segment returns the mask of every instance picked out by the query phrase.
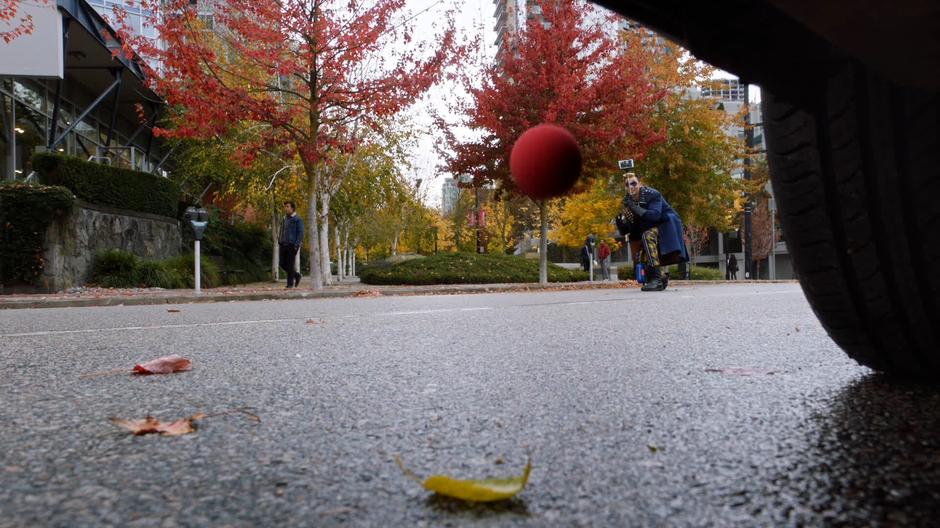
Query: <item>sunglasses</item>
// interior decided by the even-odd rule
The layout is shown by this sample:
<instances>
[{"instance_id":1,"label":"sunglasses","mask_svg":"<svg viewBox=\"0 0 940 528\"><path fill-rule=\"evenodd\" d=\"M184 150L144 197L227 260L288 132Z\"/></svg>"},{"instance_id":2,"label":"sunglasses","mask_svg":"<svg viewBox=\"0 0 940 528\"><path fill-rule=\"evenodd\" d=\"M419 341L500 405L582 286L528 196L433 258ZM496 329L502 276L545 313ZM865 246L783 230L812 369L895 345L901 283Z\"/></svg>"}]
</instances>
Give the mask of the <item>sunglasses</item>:
<instances>
[{"instance_id":1,"label":"sunglasses","mask_svg":"<svg viewBox=\"0 0 940 528\"><path fill-rule=\"evenodd\" d=\"M627 182L630 187L636 187L638 186L638 182L636 181Z\"/></svg>"}]
</instances>

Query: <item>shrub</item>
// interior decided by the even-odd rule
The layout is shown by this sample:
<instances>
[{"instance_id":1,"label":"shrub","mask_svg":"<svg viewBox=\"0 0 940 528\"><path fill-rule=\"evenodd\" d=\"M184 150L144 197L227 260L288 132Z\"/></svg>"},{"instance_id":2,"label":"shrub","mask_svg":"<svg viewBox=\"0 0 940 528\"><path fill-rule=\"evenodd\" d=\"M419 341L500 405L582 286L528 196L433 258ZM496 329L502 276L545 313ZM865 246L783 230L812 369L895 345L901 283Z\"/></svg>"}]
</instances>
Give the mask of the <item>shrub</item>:
<instances>
[{"instance_id":1,"label":"shrub","mask_svg":"<svg viewBox=\"0 0 940 528\"><path fill-rule=\"evenodd\" d=\"M270 262L272 247L270 233L264 226L242 222L230 223L221 219L217 209L212 209L210 222L202 241L202 251L204 255L210 256L212 261L216 263L225 284L238 284L270 280ZM192 231L188 225L184 225L184 244L191 248L193 238Z\"/></svg>"},{"instance_id":2,"label":"shrub","mask_svg":"<svg viewBox=\"0 0 940 528\"><path fill-rule=\"evenodd\" d=\"M170 268L165 262L142 260L139 264L136 270L136 275L137 284L146 287L156 287L168 289L182 289L187 287L187 278L180 274L178 270Z\"/></svg>"},{"instance_id":3,"label":"shrub","mask_svg":"<svg viewBox=\"0 0 940 528\"><path fill-rule=\"evenodd\" d=\"M181 289L195 287L194 272L194 254L187 254L161 261L150 261L140 259L131 253L121 250L110 250L97 256L93 267L92 282L104 287L121 288L144 287L157 287L169 289ZM206 257L202 257L201 273L203 287L210 288L221 284L218 267Z\"/></svg>"},{"instance_id":4,"label":"shrub","mask_svg":"<svg viewBox=\"0 0 940 528\"><path fill-rule=\"evenodd\" d=\"M724 276L719 269L700 266L690 266L690 280L723 280ZM671 278L676 279L681 279L683 278L678 271L678 267L674 265L667 268Z\"/></svg>"},{"instance_id":5,"label":"shrub","mask_svg":"<svg viewBox=\"0 0 940 528\"><path fill-rule=\"evenodd\" d=\"M373 264L361 270L359 274L363 283L372 284L400 284L417 285L440 284L477 284L538 282L539 274L539 264L537 260L498 254L440 253L423 258L411 260L391 265L384 263ZM549 282L571 282L588 280L587 272L565 269L553 264L549 264Z\"/></svg>"},{"instance_id":6,"label":"shrub","mask_svg":"<svg viewBox=\"0 0 940 528\"><path fill-rule=\"evenodd\" d=\"M32 285L36 283L44 269L45 232L52 222L68 213L73 206L74 198L68 189L55 186L33 185L18 182L0 185L0 283L5 284L19 283Z\"/></svg>"},{"instance_id":7,"label":"shrub","mask_svg":"<svg viewBox=\"0 0 940 528\"><path fill-rule=\"evenodd\" d=\"M92 281L102 286L118 288L129 287L135 287L139 285L137 271L141 260L134 254L118 249L113 249L102 253L97 256L93 265Z\"/></svg>"},{"instance_id":8,"label":"shrub","mask_svg":"<svg viewBox=\"0 0 940 528\"><path fill-rule=\"evenodd\" d=\"M180 191L175 183L165 178L137 171L88 162L76 158L49 154L36 154L33 158L33 166L39 175L40 181L45 184L62 186L70 190L79 198L91 203L176 218L179 202Z\"/></svg>"},{"instance_id":9,"label":"shrub","mask_svg":"<svg viewBox=\"0 0 940 528\"><path fill-rule=\"evenodd\" d=\"M194 270L195 258L193 253L189 253L163 261L166 267L179 275L184 280L184 287L189 288L195 288ZM201 287L208 288L212 288L222 285L220 271L217 265L206 256L202 256L201 261Z\"/></svg>"}]
</instances>

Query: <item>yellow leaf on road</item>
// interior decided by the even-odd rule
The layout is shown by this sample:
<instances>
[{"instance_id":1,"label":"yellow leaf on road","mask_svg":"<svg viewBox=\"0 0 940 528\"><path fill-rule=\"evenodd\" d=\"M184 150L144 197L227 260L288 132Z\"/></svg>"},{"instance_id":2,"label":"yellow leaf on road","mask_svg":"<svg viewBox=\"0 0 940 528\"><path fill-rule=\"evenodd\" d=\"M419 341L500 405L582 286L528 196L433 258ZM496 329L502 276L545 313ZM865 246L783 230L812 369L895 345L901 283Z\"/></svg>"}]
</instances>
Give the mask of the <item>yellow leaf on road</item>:
<instances>
[{"instance_id":1,"label":"yellow leaf on road","mask_svg":"<svg viewBox=\"0 0 940 528\"><path fill-rule=\"evenodd\" d=\"M399 456L395 460L406 475L422 485L427 490L446 496L472 502L490 502L504 500L511 498L523 490L527 484L532 466L530 459L527 464L522 475L508 478L460 479L445 475L433 475L422 481L418 476L404 466Z\"/></svg>"}]
</instances>

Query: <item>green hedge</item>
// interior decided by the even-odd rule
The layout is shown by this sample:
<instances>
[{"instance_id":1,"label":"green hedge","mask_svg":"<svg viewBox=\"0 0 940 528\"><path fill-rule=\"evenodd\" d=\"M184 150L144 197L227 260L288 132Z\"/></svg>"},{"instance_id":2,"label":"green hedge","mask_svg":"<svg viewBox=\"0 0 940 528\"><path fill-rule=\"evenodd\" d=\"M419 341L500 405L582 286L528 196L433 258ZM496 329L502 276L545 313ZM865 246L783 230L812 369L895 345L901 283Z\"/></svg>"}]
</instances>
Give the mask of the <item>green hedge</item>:
<instances>
[{"instance_id":1,"label":"green hedge","mask_svg":"<svg viewBox=\"0 0 940 528\"><path fill-rule=\"evenodd\" d=\"M120 250L110 250L97 256L93 267L92 282L101 286L115 288L154 287L170 289L186 289L195 287L194 270L194 255L190 253L162 261L153 261L143 260L131 253ZM219 268L209 258L203 257L201 261L201 287L210 288L221 285Z\"/></svg>"},{"instance_id":2,"label":"green hedge","mask_svg":"<svg viewBox=\"0 0 940 528\"><path fill-rule=\"evenodd\" d=\"M719 269L701 266L691 266L690 273L690 280L708 280L712 281L717 280L722 280L725 278ZM672 279L681 279L683 278L678 270L678 266L674 265L667 268L667 269Z\"/></svg>"},{"instance_id":3,"label":"green hedge","mask_svg":"<svg viewBox=\"0 0 940 528\"><path fill-rule=\"evenodd\" d=\"M177 216L180 193L179 187L173 182L165 178L141 172L84 161L77 158L48 154L35 154L32 161L33 167L39 175L40 182L49 185L59 185L72 191L78 198L91 203L176 218Z\"/></svg>"},{"instance_id":4,"label":"green hedge","mask_svg":"<svg viewBox=\"0 0 940 528\"><path fill-rule=\"evenodd\" d=\"M18 182L0 185L0 284L36 284L44 269L45 231L51 223L71 210L74 200L72 193L66 188L54 186L32 185Z\"/></svg>"},{"instance_id":5,"label":"green hedge","mask_svg":"<svg viewBox=\"0 0 940 528\"><path fill-rule=\"evenodd\" d=\"M539 279L539 260L496 254L448 253L439 253L428 257L411 260L392 265L377 264L366 267L360 273L361 282L368 284L402 284L413 285L448 284L534 283ZM572 282L588 280L588 273L577 270L569 270L550 263L548 269L550 282Z\"/></svg>"}]
</instances>

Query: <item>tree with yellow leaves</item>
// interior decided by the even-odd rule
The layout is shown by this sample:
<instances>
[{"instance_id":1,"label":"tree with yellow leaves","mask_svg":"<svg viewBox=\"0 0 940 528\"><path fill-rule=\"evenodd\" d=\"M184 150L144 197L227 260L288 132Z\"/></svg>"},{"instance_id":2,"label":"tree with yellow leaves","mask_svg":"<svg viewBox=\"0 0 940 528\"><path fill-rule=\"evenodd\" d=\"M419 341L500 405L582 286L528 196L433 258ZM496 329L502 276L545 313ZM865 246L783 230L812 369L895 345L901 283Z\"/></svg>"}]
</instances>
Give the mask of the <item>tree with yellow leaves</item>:
<instances>
[{"instance_id":1,"label":"tree with yellow leaves","mask_svg":"<svg viewBox=\"0 0 940 528\"><path fill-rule=\"evenodd\" d=\"M615 243L614 238L617 230L611 221L619 211L622 197L613 190L610 182L603 179L598 179L584 192L569 197L558 207L556 227L551 233L550 238L560 245L572 247L580 247L589 234L595 234L599 240L605 240L613 247Z\"/></svg>"}]
</instances>

